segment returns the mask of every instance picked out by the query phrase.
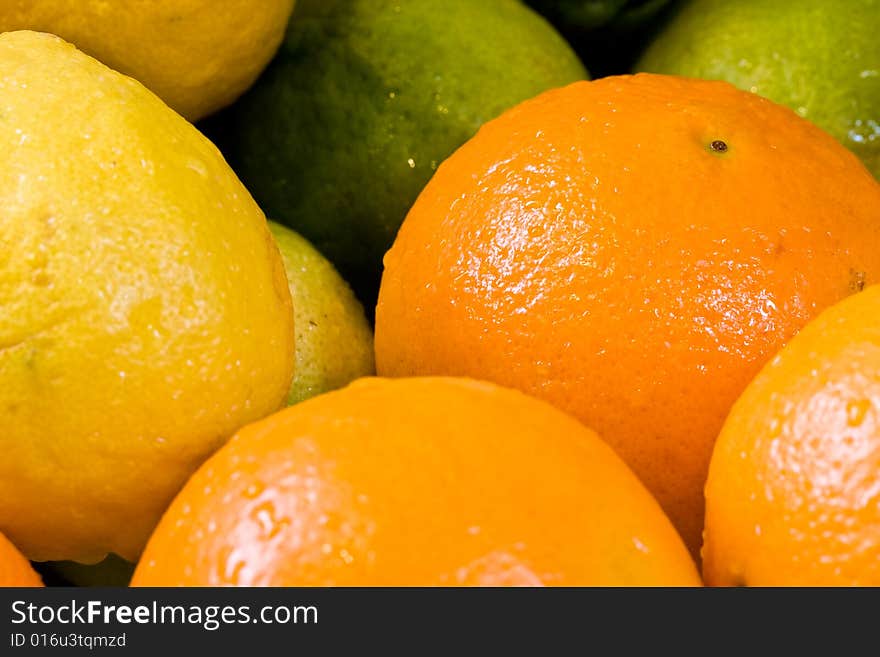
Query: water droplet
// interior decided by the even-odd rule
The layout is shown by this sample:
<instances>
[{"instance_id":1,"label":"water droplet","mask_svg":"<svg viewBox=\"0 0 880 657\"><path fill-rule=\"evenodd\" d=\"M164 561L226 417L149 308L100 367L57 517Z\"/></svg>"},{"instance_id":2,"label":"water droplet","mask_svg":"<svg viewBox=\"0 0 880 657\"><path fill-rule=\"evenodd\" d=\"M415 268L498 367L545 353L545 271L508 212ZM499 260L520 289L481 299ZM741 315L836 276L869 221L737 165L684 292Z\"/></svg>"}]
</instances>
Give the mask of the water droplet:
<instances>
[{"instance_id":1,"label":"water droplet","mask_svg":"<svg viewBox=\"0 0 880 657\"><path fill-rule=\"evenodd\" d=\"M208 169L204 163L195 159L188 161L186 166L190 169L195 172L202 177L208 177Z\"/></svg>"},{"instance_id":2,"label":"water droplet","mask_svg":"<svg viewBox=\"0 0 880 657\"><path fill-rule=\"evenodd\" d=\"M848 131L848 136L851 141L858 143L872 143L876 140L880 140L880 122L872 119L863 120L859 119L853 122L853 127Z\"/></svg>"},{"instance_id":3,"label":"water droplet","mask_svg":"<svg viewBox=\"0 0 880 657\"><path fill-rule=\"evenodd\" d=\"M861 400L855 400L848 402L846 409L847 423L850 427L858 427L862 425L868 412L871 408L871 400L863 399Z\"/></svg>"},{"instance_id":4,"label":"water droplet","mask_svg":"<svg viewBox=\"0 0 880 657\"><path fill-rule=\"evenodd\" d=\"M251 513L251 517L258 525L261 533L264 538L271 538L277 535L280 530L282 525L275 516L276 511L273 503L268 501L255 507Z\"/></svg>"},{"instance_id":5,"label":"water droplet","mask_svg":"<svg viewBox=\"0 0 880 657\"><path fill-rule=\"evenodd\" d=\"M227 547L221 551L217 566L217 572L222 582L234 585L240 584L242 572L246 565L246 561L232 548Z\"/></svg>"},{"instance_id":6,"label":"water droplet","mask_svg":"<svg viewBox=\"0 0 880 657\"><path fill-rule=\"evenodd\" d=\"M637 550L646 554L650 552L649 548L637 537L633 537L633 543Z\"/></svg>"},{"instance_id":7,"label":"water droplet","mask_svg":"<svg viewBox=\"0 0 880 657\"><path fill-rule=\"evenodd\" d=\"M244 494L247 498L254 499L264 490L264 485L260 482L252 482L245 488Z\"/></svg>"}]
</instances>

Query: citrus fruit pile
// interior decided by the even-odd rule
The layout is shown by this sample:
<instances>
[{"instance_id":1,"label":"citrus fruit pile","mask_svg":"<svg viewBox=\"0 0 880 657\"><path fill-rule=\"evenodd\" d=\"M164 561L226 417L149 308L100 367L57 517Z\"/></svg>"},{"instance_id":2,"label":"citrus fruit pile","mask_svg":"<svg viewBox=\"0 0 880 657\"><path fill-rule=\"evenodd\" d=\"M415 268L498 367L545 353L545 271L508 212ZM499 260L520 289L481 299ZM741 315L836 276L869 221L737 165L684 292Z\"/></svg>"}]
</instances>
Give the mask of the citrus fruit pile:
<instances>
[{"instance_id":1,"label":"citrus fruit pile","mask_svg":"<svg viewBox=\"0 0 880 657\"><path fill-rule=\"evenodd\" d=\"M880 46L880 1L560 0L164 0L153 2L34 0L0 8L0 586L653 586L880 585Z\"/></svg>"}]
</instances>

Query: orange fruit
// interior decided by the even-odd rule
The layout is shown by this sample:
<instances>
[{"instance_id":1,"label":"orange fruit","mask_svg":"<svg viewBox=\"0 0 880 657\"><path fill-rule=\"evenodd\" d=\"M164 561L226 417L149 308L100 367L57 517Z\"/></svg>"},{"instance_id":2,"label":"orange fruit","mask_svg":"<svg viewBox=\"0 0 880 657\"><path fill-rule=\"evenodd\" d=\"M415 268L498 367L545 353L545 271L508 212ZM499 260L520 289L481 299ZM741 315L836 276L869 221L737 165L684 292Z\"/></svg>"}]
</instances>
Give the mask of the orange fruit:
<instances>
[{"instance_id":1,"label":"orange fruit","mask_svg":"<svg viewBox=\"0 0 880 657\"><path fill-rule=\"evenodd\" d=\"M755 378L734 406L715 445L708 477L704 562L706 582L717 585L746 585L821 586L844 585L880 586L880 286L873 286L825 311L807 325Z\"/></svg>"},{"instance_id":2,"label":"orange fruit","mask_svg":"<svg viewBox=\"0 0 880 657\"><path fill-rule=\"evenodd\" d=\"M40 576L35 572L30 563L4 535L0 532L0 587L39 587L43 586Z\"/></svg>"},{"instance_id":3,"label":"orange fruit","mask_svg":"<svg viewBox=\"0 0 880 657\"><path fill-rule=\"evenodd\" d=\"M732 403L765 361L816 313L869 282L880 280L880 187L858 160L832 138L783 107L723 83L643 74L573 84L523 103L486 126L441 166L416 202L386 258L376 321L377 370L381 376L462 375L493 381L540 397L575 415L607 440L654 493L695 553L699 547L703 515L702 489L714 440Z\"/></svg>"},{"instance_id":4,"label":"orange fruit","mask_svg":"<svg viewBox=\"0 0 880 657\"><path fill-rule=\"evenodd\" d=\"M474 585L699 585L696 568L678 535L655 501L626 466L592 431L545 403L493 385L466 380L433 378L394 380L362 379L342 390L318 396L243 429L193 476L164 516L148 544L131 582L136 586L195 585L351 586Z\"/></svg>"}]
</instances>

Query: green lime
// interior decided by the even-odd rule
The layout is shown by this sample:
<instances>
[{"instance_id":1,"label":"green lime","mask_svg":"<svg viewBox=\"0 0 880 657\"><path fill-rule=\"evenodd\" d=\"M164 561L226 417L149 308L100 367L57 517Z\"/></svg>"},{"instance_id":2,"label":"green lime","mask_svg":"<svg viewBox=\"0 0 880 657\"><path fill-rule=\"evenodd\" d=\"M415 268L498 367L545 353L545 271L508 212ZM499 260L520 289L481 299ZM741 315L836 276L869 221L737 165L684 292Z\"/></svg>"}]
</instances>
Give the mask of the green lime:
<instances>
[{"instance_id":1,"label":"green lime","mask_svg":"<svg viewBox=\"0 0 880 657\"><path fill-rule=\"evenodd\" d=\"M269 227L281 252L294 305L294 324L296 351L295 371L288 398L289 405L341 387L356 379L374 374L374 365L372 333L363 309L350 288L327 259L322 256L309 242L293 231L270 221Z\"/></svg>"},{"instance_id":2,"label":"green lime","mask_svg":"<svg viewBox=\"0 0 880 657\"><path fill-rule=\"evenodd\" d=\"M586 71L566 42L544 19L517 0L304 0L298 3L281 51L257 84L230 112L223 145L240 176L269 215L280 218L307 238L338 267L369 307L375 299L384 256L408 210L439 164L484 124L508 108L539 93L586 77Z\"/></svg>"},{"instance_id":3,"label":"green lime","mask_svg":"<svg viewBox=\"0 0 880 657\"><path fill-rule=\"evenodd\" d=\"M668 26L652 44L636 66L637 70L729 81L740 88L753 91L791 108L827 131L858 155L875 176L880 178L880 6L880 0L739 0L692 0L684 5Z\"/></svg>"}]
</instances>

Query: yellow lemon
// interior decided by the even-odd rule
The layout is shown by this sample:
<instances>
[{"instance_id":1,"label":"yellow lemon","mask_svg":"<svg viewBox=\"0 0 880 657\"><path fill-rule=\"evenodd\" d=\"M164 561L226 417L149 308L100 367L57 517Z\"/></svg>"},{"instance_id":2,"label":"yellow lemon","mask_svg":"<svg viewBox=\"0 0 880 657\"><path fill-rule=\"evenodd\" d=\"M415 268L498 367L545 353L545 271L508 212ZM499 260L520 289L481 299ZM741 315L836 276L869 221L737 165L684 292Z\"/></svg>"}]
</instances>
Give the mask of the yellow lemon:
<instances>
[{"instance_id":1,"label":"yellow lemon","mask_svg":"<svg viewBox=\"0 0 880 657\"><path fill-rule=\"evenodd\" d=\"M285 401L293 370L293 313L282 261L261 211L211 143L139 83L113 71L53 35L14 31L0 35L0 329L0 530L31 559L97 561L110 551L133 561L165 507L194 469L238 428L279 408Z\"/></svg>"},{"instance_id":2,"label":"yellow lemon","mask_svg":"<svg viewBox=\"0 0 880 657\"><path fill-rule=\"evenodd\" d=\"M193 121L229 104L249 87L272 57L280 44L295 0L124 0L4 0L0 5L0 31L35 30L57 34L109 66L139 80L185 117Z\"/></svg>"}]
</instances>

